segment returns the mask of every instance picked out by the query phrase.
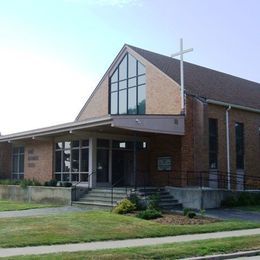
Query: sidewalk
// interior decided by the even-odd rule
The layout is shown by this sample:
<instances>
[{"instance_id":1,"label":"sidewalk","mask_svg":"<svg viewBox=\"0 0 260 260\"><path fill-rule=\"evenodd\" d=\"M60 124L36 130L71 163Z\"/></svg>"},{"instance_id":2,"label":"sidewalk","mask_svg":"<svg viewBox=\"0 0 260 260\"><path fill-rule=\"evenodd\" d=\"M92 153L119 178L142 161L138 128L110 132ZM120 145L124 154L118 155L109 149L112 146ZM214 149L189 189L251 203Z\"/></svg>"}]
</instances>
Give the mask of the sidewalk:
<instances>
[{"instance_id":1,"label":"sidewalk","mask_svg":"<svg viewBox=\"0 0 260 260\"><path fill-rule=\"evenodd\" d=\"M200 234L185 235L164 237L149 238L139 239L133 239L112 241L92 242L87 243L69 244L46 246L38 246L18 248L5 248L0 249L0 257L5 257L27 255L35 255L53 253L68 252L89 251L105 249L110 249L132 247L146 246L163 244L179 242L185 242L197 240L215 239L219 238L234 237L254 235L260 235L260 228L256 229L251 229L235 231L219 232Z\"/></svg>"}]
</instances>

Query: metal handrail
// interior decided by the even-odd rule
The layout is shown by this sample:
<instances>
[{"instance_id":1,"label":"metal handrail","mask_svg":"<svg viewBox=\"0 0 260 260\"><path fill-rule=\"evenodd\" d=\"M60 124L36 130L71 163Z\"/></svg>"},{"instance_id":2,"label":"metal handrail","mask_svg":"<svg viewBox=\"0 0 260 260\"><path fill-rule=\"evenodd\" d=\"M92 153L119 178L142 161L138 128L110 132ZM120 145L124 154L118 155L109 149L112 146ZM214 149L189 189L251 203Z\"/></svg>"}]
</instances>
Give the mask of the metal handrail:
<instances>
[{"instance_id":1,"label":"metal handrail","mask_svg":"<svg viewBox=\"0 0 260 260\"><path fill-rule=\"evenodd\" d=\"M124 176L123 176L119 178L115 183L111 185L111 205L113 208L114 200L114 187L124 179ZM128 185L125 186L126 190L126 196L127 194L127 189Z\"/></svg>"}]
</instances>

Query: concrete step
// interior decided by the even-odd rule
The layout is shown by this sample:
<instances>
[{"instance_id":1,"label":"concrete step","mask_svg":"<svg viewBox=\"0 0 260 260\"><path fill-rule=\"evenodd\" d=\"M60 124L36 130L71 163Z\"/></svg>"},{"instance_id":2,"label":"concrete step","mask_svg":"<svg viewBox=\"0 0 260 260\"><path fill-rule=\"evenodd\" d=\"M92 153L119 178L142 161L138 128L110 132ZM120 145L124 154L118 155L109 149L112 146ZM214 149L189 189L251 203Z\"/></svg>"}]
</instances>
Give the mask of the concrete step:
<instances>
[{"instance_id":1,"label":"concrete step","mask_svg":"<svg viewBox=\"0 0 260 260\"><path fill-rule=\"evenodd\" d=\"M110 193L106 193L92 192L92 191L84 195L84 197L94 196L97 197L106 197L111 198L111 191ZM124 192L124 194L113 193L113 197L118 198L127 197L127 196Z\"/></svg>"},{"instance_id":2,"label":"concrete step","mask_svg":"<svg viewBox=\"0 0 260 260\"><path fill-rule=\"evenodd\" d=\"M97 202L86 202L76 201L78 202L73 202L72 205L77 206L93 208L102 209L106 209L110 210L111 209L115 206L116 206L116 202L115 204L114 202L112 206L111 203Z\"/></svg>"},{"instance_id":3,"label":"concrete step","mask_svg":"<svg viewBox=\"0 0 260 260\"><path fill-rule=\"evenodd\" d=\"M96 200L105 198L107 199L111 199L112 195L111 197L111 194L104 194L106 195L98 194L90 194L92 193L84 195L81 199L91 198L95 198L98 199ZM113 198L115 199L119 199L118 200L126 198L126 196L119 195L113 194Z\"/></svg>"},{"instance_id":4,"label":"concrete step","mask_svg":"<svg viewBox=\"0 0 260 260\"><path fill-rule=\"evenodd\" d=\"M93 190L89 191L89 193L98 194L111 194L112 192L112 190L110 189L91 189ZM113 190L113 194L120 194L125 195L126 193L126 191L124 190ZM130 191L127 192L130 193Z\"/></svg>"},{"instance_id":5,"label":"concrete step","mask_svg":"<svg viewBox=\"0 0 260 260\"><path fill-rule=\"evenodd\" d=\"M161 199L159 200L159 204L168 203L178 203L178 200L171 198L169 199Z\"/></svg>"},{"instance_id":6,"label":"concrete step","mask_svg":"<svg viewBox=\"0 0 260 260\"><path fill-rule=\"evenodd\" d=\"M78 201L83 202L92 202L90 203L94 202L93 203L95 202L100 203L98 202L104 203L102 202L107 203L111 203L111 198L105 198L105 197L103 198L99 197L101 198L91 197L86 197L82 198ZM113 199L114 202L118 202L122 200L123 199L125 198L113 198Z\"/></svg>"}]
</instances>

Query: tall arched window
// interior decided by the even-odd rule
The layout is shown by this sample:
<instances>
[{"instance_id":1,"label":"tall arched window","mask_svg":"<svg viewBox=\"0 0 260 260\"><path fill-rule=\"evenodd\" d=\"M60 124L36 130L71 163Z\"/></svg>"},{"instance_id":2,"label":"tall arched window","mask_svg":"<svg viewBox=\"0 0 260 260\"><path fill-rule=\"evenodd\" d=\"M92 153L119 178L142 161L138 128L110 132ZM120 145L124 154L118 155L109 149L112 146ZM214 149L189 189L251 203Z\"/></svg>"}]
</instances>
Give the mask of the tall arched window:
<instances>
[{"instance_id":1,"label":"tall arched window","mask_svg":"<svg viewBox=\"0 0 260 260\"><path fill-rule=\"evenodd\" d=\"M122 60L110 78L110 107L109 113L113 115L120 114L145 114L146 98L146 82L145 67L131 55L127 53Z\"/></svg>"}]
</instances>

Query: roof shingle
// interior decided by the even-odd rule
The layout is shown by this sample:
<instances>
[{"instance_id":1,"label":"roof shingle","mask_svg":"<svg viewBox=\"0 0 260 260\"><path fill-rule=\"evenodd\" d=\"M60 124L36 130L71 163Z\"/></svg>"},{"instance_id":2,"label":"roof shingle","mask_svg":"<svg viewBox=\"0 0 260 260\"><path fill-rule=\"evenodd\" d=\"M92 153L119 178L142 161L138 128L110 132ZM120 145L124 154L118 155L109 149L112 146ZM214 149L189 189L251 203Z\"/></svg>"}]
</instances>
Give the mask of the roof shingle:
<instances>
[{"instance_id":1,"label":"roof shingle","mask_svg":"<svg viewBox=\"0 0 260 260\"><path fill-rule=\"evenodd\" d=\"M211 99L228 103L259 109L260 109L260 84L234 76L207 68L190 63L184 61L185 93L208 99ZM152 52L129 45L128 46L155 66L171 78L180 84L180 65L179 60L163 55Z\"/></svg>"}]
</instances>

